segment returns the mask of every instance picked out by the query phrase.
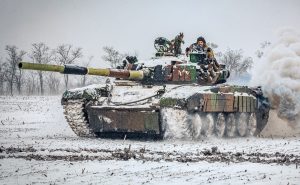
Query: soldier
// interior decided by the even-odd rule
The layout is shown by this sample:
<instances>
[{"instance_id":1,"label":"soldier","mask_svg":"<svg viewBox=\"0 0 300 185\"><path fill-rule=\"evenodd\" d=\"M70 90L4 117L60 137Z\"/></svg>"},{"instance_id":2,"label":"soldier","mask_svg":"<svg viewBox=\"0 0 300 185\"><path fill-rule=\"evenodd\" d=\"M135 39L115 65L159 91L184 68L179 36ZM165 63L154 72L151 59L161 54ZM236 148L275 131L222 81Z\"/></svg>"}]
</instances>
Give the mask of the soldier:
<instances>
[{"instance_id":1,"label":"soldier","mask_svg":"<svg viewBox=\"0 0 300 185\"><path fill-rule=\"evenodd\" d=\"M209 47L208 47L204 38L204 37L201 36L197 38L197 42L192 44L189 48L186 48L186 54L188 57L189 52L194 50L195 51L201 52L201 51L206 53L208 58L210 59L214 59L214 55L213 50Z\"/></svg>"},{"instance_id":2,"label":"soldier","mask_svg":"<svg viewBox=\"0 0 300 185\"><path fill-rule=\"evenodd\" d=\"M122 66L118 66L117 69L133 70L139 70L141 67L141 65L137 64L138 60L136 56L126 56L123 61L123 65Z\"/></svg>"},{"instance_id":3,"label":"soldier","mask_svg":"<svg viewBox=\"0 0 300 185\"><path fill-rule=\"evenodd\" d=\"M209 47L208 47L204 38L205 37L199 37L197 38L197 42L192 44L189 48L186 49L186 54L188 57L189 53L189 52L194 51L205 54L205 58L202 58L202 60L199 60L198 65L200 65L200 71L202 75L199 79L205 82L210 82L216 80L217 77L218 79L218 75L217 72L220 71L220 66L216 60L214 56L213 50Z\"/></svg>"},{"instance_id":4,"label":"soldier","mask_svg":"<svg viewBox=\"0 0 300 185\"><path fill-rule=\"evenodd\" d=\"M184 44L184 40L183 39L184 35L181 31L181 33L178 33L180 34L176 36L175 39L174 38L171 42L172 44L172 48L171 48L173 53L174 53L175 56L177 56L182 53L181 46L181 44Z\"/></svg>"}]
</instances>

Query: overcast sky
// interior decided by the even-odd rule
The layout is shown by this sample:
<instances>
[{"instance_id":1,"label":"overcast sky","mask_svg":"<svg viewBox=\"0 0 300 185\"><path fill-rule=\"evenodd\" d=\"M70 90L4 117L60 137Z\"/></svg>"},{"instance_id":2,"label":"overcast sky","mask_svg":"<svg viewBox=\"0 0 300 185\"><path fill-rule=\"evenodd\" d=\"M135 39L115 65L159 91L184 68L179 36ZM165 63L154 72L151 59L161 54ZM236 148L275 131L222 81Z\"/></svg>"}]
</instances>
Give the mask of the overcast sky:
<instances>
[{"instance_id":1,"label":"overcast sky","mask_svg":"<svg viewBox=\"0 0 300 185\"><path fill-rule=\"evenodd\" d=\"M188 0L105 0L12 0L0 0L0 55L4 57L4 49L6 44L15 45L26 51L30 51L31 43L44 42L52 48L64 43L71 44L77 47L82 47L85 56L94 55L94 65L101 66L102 46L112 46L123 52L138 53L140 58L146 59L154 54L153 42L156 37L162 36L171 39L181 32L185 34L185 44L183 49L195 41L197 37L204 36L207 41L215 43L219 45L218 51L223 51L227 48L238 49L243 49L246 55L254 56L254 52L258 49L261 42L274 39L274 32L281 27L292 27L300 31L300 0L294 0Z\"/></svg>"}]
</instances>

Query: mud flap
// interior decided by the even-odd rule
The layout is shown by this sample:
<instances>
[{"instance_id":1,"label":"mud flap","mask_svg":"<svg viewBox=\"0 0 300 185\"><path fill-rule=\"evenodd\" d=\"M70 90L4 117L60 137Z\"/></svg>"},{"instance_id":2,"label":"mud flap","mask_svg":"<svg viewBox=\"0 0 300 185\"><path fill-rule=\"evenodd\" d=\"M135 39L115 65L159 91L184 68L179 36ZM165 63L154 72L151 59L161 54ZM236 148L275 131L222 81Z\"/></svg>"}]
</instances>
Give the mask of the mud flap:
<instances>
[{"instance_id":1,"label":"mud flap","mask_svg":"<svg viewBox=\"0 0 300 185\"><path fill-rule=\"evenodd\" d=\"M122 108L118 107L102 107L92 106L87 108L88 113L89 123L91 127L95 133L127 133L148 134L157 135L161 134L161 130L159 110L158 109L144 108L136 108L126 107Z\"/></svg>"}]
</instances>

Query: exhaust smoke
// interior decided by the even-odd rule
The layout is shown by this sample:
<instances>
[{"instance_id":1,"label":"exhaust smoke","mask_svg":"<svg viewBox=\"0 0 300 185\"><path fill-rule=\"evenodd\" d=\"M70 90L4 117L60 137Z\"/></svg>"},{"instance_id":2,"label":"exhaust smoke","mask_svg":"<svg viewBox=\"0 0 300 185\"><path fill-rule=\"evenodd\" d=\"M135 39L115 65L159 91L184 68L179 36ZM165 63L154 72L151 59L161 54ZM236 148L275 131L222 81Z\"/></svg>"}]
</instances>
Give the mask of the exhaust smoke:
<instances>
[{"instance_id":1,"label":"exhaust smoke","mask_svg":"<svg viewBox=\"0 0 300 185\"><path fill-rule=\"evenodd\" d=\"M252 75L251 85L258 85L262 86L264 93L269 99L273 110L270 116L268 124L265 130L274 131L276 135L294 135L300 133L300 34L291 28L285 28L278 31L278 40L271 45L265 53L261 60L255 63ZM268 131L264 133L268 136ZM287 126L291 128L283 128Z\"/></svg>"}]
</instances>

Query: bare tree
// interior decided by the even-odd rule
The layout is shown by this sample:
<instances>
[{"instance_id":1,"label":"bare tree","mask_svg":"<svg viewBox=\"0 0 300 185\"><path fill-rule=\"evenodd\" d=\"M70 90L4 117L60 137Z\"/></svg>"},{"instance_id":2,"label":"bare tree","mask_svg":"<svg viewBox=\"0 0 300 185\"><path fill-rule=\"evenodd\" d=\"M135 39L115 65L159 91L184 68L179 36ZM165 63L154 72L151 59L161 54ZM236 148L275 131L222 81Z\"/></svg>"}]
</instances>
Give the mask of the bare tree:
<instances>
[{"instance_id":1,"label":"bare tree","mask_svg":"<svg viewBox=\"0 0 300 185\"><path fill-rule=\"evenodd\" d=\"M104 48L103 46L103 49L106 54L102 56L102 59L105 61L110 63L111 67L115 68L119 65L120 65L122 60L125 56L125 55L120 53L120 52L116 50L112 47L105 46Z\"/></svg>"},{"instance_id":2,"label":"bare tree","mask_svg":"<svg viewBox=\"0 0 300 185\"><path fill-rule=\"evenodd\" d=\"M207 44L208 46L209 47L213 49L219 48L218 47L218 45L217 44L208 42Z\"/></svg>"},{"instance_id":3,"label":"bare tree","mask_svg":"<svg viewBox=\"0 0 300 185\"><path fill-rule=\"evenodd\" d=\"M21 94L22 74L22 71L17 67L19 62L21 62L23 58L23 56L27 53L24 51L16 51L19 49L15 46L11 46L7 45L5 49L7 52L8 57L6 59L7 62L5 66L5 77L9 84L10 94L13 95L13 84L16 83L17 87L18 93Z\"/></svg>"},{"instance_id":4,"label":"bare tree","mask_svg":"<svg viewBox=\"0 0 300 185\"><path fill-rule=\"evenodd\" d=\"M76 48L72 49L72 45L68 45L64 44L59 46L58 47L56 50L56 59L59 64L64 65L73 64L77 61L75 60L82 57L82 49L80 48ZM68 84L69 80L68 75L64 75L65 88L68 89Z\"/></svg>"},{"instance_id":5,"label":"bare tree","mask_svg":"<svg viewBox=\"0 0 300 185\"><path fill-rule=\"evenodd\" d=\"M220 57L220 59L221 63L225 64L228 70L232 73L238 74L239 75L245 72L252 67L253 61L253 60L251 57L243 58L243 52L240 48L240 50L235 50L227 49L227 51L226 52L221 54Z\"/></svg>"},{"instance_id":6,"label":"bare tree","mask_svg":"<svg viewBox=\"0 0 300 185\"><path fill-rule=\"evenodd\" d=\"M48 46L47 47L44 43L40 42L41 43L36 43L32 44L32 50L30 56L30 57L33 61L33 62L41 64L46 64L50 62L53 58L53 52L52 54ZM40 84L40 89L41 95L44 95L44 84L43 73L42 71L38 71L39 80Z\"/></svg>"},{"instance_id":7,"label":"bare tree","mask_svg":"<svg viewBox=\"0 0 300 185\"><path fill-rule=\"evenodd\" d=\"M258 58L261 58L264 54L264 50L271 45L271 42L267 41L265 41L261 43L260 49L258 49L255 53Z\"/></svg>"},{"instance_id":8,"label":"bare tree","mask_svg":"<svg viewBox=\"0 0 300 185\"><path fill-rule=\"evenodd\" d=\"M48 85L49 89L49 93L53 95L54 94L58 94L59 90L60 83L60 79L61 78L57 77L57 73L49 73L49 75L47 77L46 81Z\"/></svg>"},{"instance_id":9,"label":"bare tree","mask_svg":"<svg viewBox=\"0 0 300 185\"><path fill-rule=\"evenodd\" d=\"M31 95L36 94L37 91L38 93L38 87L37 83L38 83L37 75L36 75L37 73L32 72L28 72L27 74L26 72L26 77L25 81L26 87L26 93L27 95Z\"/></svg>"},{"instance_id":10,"label":"bare tree","mask_svg":"<svg viewBox=\"0 0 300 185\"><path fill-rule=\"evenodd\" d=\"M236 72L238 73L236 74L242 74L246 72L250 69L251 69L253 64L253 60L252 57L246 57L248 58L244 58L239 64L238 68Z\"/></svg>"},{"instance_id":11,"label":"bare tree","mask_svg":"<svg viewBox=\"0 0 300 185\"><path fill-rule=\"evenodd\" d=\"M0 59L0 95L3 95L4 93L4 88L5 74L4 67L4 63L1 57Z\"/></svg>"}]
</instances>

